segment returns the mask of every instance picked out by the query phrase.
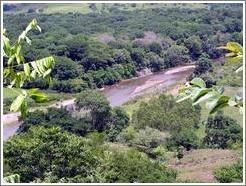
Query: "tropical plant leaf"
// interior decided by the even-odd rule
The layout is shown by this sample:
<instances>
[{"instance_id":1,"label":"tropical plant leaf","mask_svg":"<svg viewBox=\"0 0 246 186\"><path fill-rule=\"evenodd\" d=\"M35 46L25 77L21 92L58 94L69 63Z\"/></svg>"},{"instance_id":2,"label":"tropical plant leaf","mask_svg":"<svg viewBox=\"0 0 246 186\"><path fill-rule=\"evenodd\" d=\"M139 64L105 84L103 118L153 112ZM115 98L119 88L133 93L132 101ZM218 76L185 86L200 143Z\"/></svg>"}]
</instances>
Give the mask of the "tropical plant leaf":
<instances>
[{"instance_id":1,"label":"tropical plant leaf","mask_svg":"<svg viewBox=\"0 0 246 186\"><path fill-rule=\"evenodd\" d=\"M195 78L191 80L190 83L192 85L194 85L201 88L205 88L206 86L205 82L200 78Z\"/></svg>"},{"instance_id":2,"label":"tropical plant leaf","mask_svg":"<svg viewBox=\"0 0 246 186\"><path fill-rule=\"evenodd\" d=\"M238 73L242 71L243 71L243 66L239 67L236 71L236 73Z\"/></svg>"},{"instance_id":3,"label":"tropical plant leaf","mask_svg":"<svg viewBox=\"0 0 246 186\"><path fill-rule=\"evenodd\" d=\"M30 89L29 91L28 89L28 94L30 97L31 98L36 102L38 103L42 103L48 101L48 97L46 96L47 95L41 92L37 90L39 89Z\"/></svg>"},{"instance_id":4,"label":"tropical plant leaf","mask_svg":"<svg viewBox=\"0 0 246 186\"><path fill-rule=\"evenodd\" d=\"M213 106L210 111L210 114L212 114L218 111L218 110L227 106L229 106L228 102L230 98L229 96L221 96Z\"/></svg>"},{"instance_id":5,"label":"tropical plant leaf","mask_svg":"<svg viewBox=\"0 0 246 186\"><path fill-rule=\"evenodd\" d=\"M191 94L187 94L183 93L184 94L180 94L178 97L176 102L178 103L186 100L191 98Z\"/></svg>"},{"instance_id":6,"label":"tropical plant leaf","mask_svg":"<svg viewBox=\"0 0 246 186\"><path fill-rule=\"evenodd\" d=\"M10 111L14 111L15 112L19 110L25 98L26 97L22 94L20 94L13 102L10 107Z\"/></svg>"},{"instance_id":7,"label":"tropical plant leaf","mask_svg":"<svg viewBox=\"0 0 246 186\"><path fill-rule=\"evenodd\" d=\"M229 59L226 61L226 65L235 63L243 60L243 56L242 55L238 55L240 56L233 57Z\"/></svg>"},{"instance_id":8,"label":"tropical plant leaf","mask_svg":"<svg viewBox=\"0 0 246 186\"><path fill-rule=\"evenodd\" d=\"M27 77L31 76L30 75L30 67L28 63L26 63L22 66L24 66L24 71Z\"/></svg>"},{"instance_id":9,"label":"tropical plant leaf","mask_svg":"<svg viewBox=\"0 0 246 186\"><path fill-rule=\"evenodd\" d=\"M228 42L226 46L216 47L219 49L225 49L231 51L235 53L241 53L242 54L243 53L243 49L241 45L235 42Z\"/></svg>"},{"instance_id":10,"label":"tropical plant leaf","mask_svg":"<svg viewBox=\"0 0 246 186\"><path fill-rule=\"evenodd\" d=\"M28 101L24 100L21 105L20 109L21 113L21 117L24 118L26 118L28 109L27 102Z\"/></svg>"}]
</instances>

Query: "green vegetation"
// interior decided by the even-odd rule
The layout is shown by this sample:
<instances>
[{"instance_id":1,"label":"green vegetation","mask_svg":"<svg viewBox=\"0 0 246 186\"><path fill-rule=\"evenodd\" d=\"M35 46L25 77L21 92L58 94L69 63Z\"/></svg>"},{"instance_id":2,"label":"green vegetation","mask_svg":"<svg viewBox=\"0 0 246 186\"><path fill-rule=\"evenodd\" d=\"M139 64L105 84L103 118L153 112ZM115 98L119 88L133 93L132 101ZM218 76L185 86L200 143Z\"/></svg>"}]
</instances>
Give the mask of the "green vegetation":
<instances>
[{"instance_id":1,"label":"green vegetation","mask_svg":"<svg viewBox=\"0 0 246 186\"><path fill-rule=\"evenodd\" d=\"M30 80L36 80L37 78L41 78L47 81L50 81L50 76L51 70L54 64L54 57L48 57L26 63L23 55L22 54L22 42L24 41L31 45L31 40L27 36L28 32L32 30L37 30L41 32L41 28L38 25L36 19L33 19L28 25L23 32L19 35L17 39L12 46L8 37L5 28L3 34L3 40L4 72L4 85L11 89L12 87L21 88L23 87L24 83ZM21 111L21 117L26 117L27 113L27 108L28 108L26 99L29 98L33 99L35 102L40 103L47 101L46 95L40 92L36 89L31 89L27 90L22 90L13 102L10 107L10 111Z\"/></svg>"},{"instance_id":2,"label":"green vegetation","mask_svg":"<svg viewBox=\"0 0 246 186\"><path fill-rule=\"evenodd\" d=\"M4 23L11 38L16 38L16 34L22 30L22 26L19 22L24 24L35 16L43 29L42 33L38 35L35 33L32 34L32 46L23 46L23 55L28 62L44 56L50 55L62 57L63 58L55 58L58 62L57 68L60 69L64 68L64 63L69 60L71 71L77 63L77 69L81 74L77 76L67 76L66 79L61 78L64 74L60 70L52 72L52 76L55 80L53 86L49 87L41 81L33 83L29 82L29 86L45 89L49 88L62 92L80 92L87 88L100 87L114 84L123 79L127 79L137 76L136 71L146 68L148 68L155 72L168 68L188 63L199 58L202 53L206 53L210 58L217 58L223 56L224 51L215 49L218 46L229 41L236 41L242 44L242 27L241 23L242 17L239 5L235 5L195 4L119 4L42 4L39 8L44 10L39 12L38 7L32 7L36 10L32 13L21 14L26 16L19 16L8 14L4 15ZM7 11L16 8L6 6ZM29 4L25 8L35 5ZM50 13L43 13L46 11Z\"/></svg>"},{"instance_id":3,"label":"green vegetation","mask_svg":"<svg viewBox=\"0 0 246 186\"><path fill-rule=\"evenodd\" d=\"M21 92L21 90L16 88L11 88L13 89L9 88L3 87L3 95L4 99L9 99L17 97Z\"/></svg>"},{"instance_id":4,"label":"green vegetation","mask_svg":"<svg viewBox=\"0 0 246 186\"><path fill-rule=\"evenodd\" d=\"M196 105L202 102L206 101L206 106L210 111L210 115L225 107L234 107L238 108L241 113L243 112L243 102L242 97L238 95L234 95L233 97L223 95L224 87L212 86L207 87L207 83L202 79L197 77L188 82L187 82L185 87L180 91L179 97L177 102L183 101L187 99L191 99L193 101L193 105ZM235 42L228 42L226 46L218 48L222 49L226 49L231 52L225 56L229 58L226 63L231 64L238 62L243 63L243 49L241 45ZM194 72L195 76L203 74L207 71L212 70L212 66L204 57L198 64ZM243 70L242 64L241 65L235 72L239 72Z\"/></svg>"},{"instance_id":5,"label":"green vegetation","mask_svg":"<svg viewBox=\"0 0 246 186\"><path fill-rule=\"evenodd\" d=\"M243 162L242 160L238 160L235 164L229 166L225 166L218 169L214 172L216 179L221 183L238 183L243 181Z\"/></svg>"},{"instance_id":6,"label":"green vegetation","mask_svg":"<svg viewBox=\"0 0 246 186\"><path fill-rule=\"evenodd\" d=\"M103 4L86 3L82 4L4 4L4 25L7 29L10 40L5 36L5 44L4 71L6 75L4 79L4 113L10 108L15 111L21 108L27 111L27 103L31 108L15 134L3 143L4 182L39 183L127 183L222 182L242 182L242 161L235 162L242 157L243 128L243 117L233 107L241 107L242 88L243 77L241 69L241 63L236 63L232 66L228 66L223 57L226 51L216 48L229 43L222 49L228 49L232 52L227 56L232 63L242 59L243 26L242 21L242 4L183 4L179 3L165 4L150 3L146 4L135 3L123 4L117 3ZM178 104L175 95L181 83L175 79L180 76L181 81L189 80L189 85L196 90L190 94L196 98L190 100L183 100L192 96L187 95ZM111 96L120 94L124 85L123 93L131 100L123 105L112 107ZM182 66L195 64L195 69L189 77L185 77L186 72L180 72L173 69L167 73L165 69ZM215 92L216 102L209 103L211 110L207 110L202 97ZM116 84L125 79L133 78L151 71L157 74L128 81L131 85L126 81ZM36 19L42 28L42 33L35 31L27 33L32 39L32 46L27 45L30 41L26 34L31 28L39 29ZM140 90L150 81L157 87L149 87L147 92ZM14 64L14 77L7 73ZM213 115L219 108L223 108L224 114L220 113ZM29 20L33 20L24 32L22 32ZM36 60L47 56L55 56L46 60ZM225 87L225 91L219 88L214 91L216 86ZM10 105L17 96L14 108ZM10 89L6 87L12 82L14 86ZM41 89L45 96L33 88ZM38 104L33 99L39 102L47 101L49 102ZM160 81L161 73L166 73ZM112 87L116 92L108 92ZM169 89L164 92L163 85ZM232 107L226 107L228 102Z\"/></svg>"},{"instance_id":7,"label":"green vegetation","mask_svg":"<svg viewBox=\"0 0 246 186\"><path fill-rule=\"evenodd\" d=\"M174 182L176 175L175 171L157 162L153 162L144 155L135 150L128 150L125 152L110 151L104 143L100 136L94 135L88 139L82 138L63 131L60 128L54 127L47 129L40 127L32 127L26 134L15 136L5 143L4 150L5 161L4 159L5 174L10 174L14 172L19 172L21 182L47 182L78 183L101 182L148 182Z\"/></svg>"},{"instance_id":8,"label":"green vegetation","mask_svg":"<svg viewBox=\"0 0 246 186\"><path fill-rule=\"evenodd\" d=\"M205 128L206 135L204 139L204 142L207 146L215 148L231 148L236 145L236 148L241 147L242 147L243 137L243 131L239 124L234 120L227 116L224 116L223 113L216 113L218 114L213 117L208 117L207 122L205 125L206 130Z\"/></svg>"}]
</instances>

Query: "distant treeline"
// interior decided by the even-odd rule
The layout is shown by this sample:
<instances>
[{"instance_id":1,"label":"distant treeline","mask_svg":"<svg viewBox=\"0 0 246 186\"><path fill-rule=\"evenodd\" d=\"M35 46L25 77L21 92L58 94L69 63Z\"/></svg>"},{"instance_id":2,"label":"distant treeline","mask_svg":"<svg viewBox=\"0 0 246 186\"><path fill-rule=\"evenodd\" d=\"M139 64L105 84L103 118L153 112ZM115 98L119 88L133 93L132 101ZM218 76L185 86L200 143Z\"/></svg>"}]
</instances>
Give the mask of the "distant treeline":
<instances>
[{"instance_id":1,"label":"distant treeline","mask_svg":"<svg viewBox=\"0 0 246 186\"><path fill-rule=\"evenodd\" d=\"M52 89L63 92L79 92L85 88L101 87L105 85L111 85L123 79L130 78L137 75L136 71L140 70L144 68L150 68L153 72L198 60L201 55L210 58L217 58L223 55L224 52L215 48L230 41L235 41L242 44L243 39L242 24L242 5L232 6L223 4L201 9L173 7L167 8L156 8L140 9L132 11L121 10L116 6L112 6L108 11L85 14L75 13L62 14L58 13L54 14L29 13L12 15L8 14L4 15L4 26L7 30L9 37L14 40L25 27L28 22L34 18L37 19L42 29L42 33L34 32L30 37L32 40L32 46L25 46L24 55L27 61L34 60L43 57L51 55L57 56L55 68L53 72L54 81L51 87ZM26 87L35 86L44 89L48 88L47 82L39 81L31 82L25 85Z\"/></svg>"}]
</instances>

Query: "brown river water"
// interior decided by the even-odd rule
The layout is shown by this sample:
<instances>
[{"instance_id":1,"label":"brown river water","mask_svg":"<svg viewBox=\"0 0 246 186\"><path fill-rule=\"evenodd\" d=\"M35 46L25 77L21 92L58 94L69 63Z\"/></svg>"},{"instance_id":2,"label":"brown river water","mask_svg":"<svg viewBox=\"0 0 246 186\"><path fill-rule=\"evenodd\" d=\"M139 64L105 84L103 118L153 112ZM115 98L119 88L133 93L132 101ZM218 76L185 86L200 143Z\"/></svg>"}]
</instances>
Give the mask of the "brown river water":
<instances>
[{"instance_id":1,"label":"brown river water","mask_svg":"<svg viewBox=\"0 0 246 186\"><path fill-rule=\"evenodd\" d=\"M105 87L102 91L110 103L111 106L119 106L129 101L138 96L146 94L153 93L157 91L161 91L165 92L169 87L176 84L176 83L180 83L184 82L186 77L192 72L195 66L193 64L188 66L182 66L173 68L166 71L155 73L145 76L122 81L115 85ZM2 116L3 128L3 135L1 139L6 140L10 137L15 134L16 131L21 124L21 121L18 120L19 113L9 113ZM65 106L69 107L74 105L74 99L66 100L55 104L50 106L58 107Z\"/></svg>"}]
</instances>

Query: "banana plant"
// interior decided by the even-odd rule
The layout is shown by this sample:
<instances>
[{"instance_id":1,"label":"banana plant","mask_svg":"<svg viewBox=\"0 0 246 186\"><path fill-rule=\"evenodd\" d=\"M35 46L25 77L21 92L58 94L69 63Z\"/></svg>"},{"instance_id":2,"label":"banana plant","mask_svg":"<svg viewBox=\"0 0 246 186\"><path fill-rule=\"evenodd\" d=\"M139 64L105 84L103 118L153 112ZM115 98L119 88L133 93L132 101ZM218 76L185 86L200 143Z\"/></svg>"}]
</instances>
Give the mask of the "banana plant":
<instances>
[{"instance_id":1,"label":"banana plant","mask_svg":"<svg viewBox=\"0 0 246 186\"><path fill-rule=\"evenodd\" d=\"M20 34L18 38L12 46L5 29L4 28L3 35L3 55L7 60L7 66L5 67L3 72L4 76L4 84L7 85L7 88L22 88L24 84L25 82L39 78L42 78L49 82L51 81L50 73L55 63L54 58L51 56L43 58L38 60L27 62L22 54L22 43L25 42L31 46L31 41L27 35L31 30L37 30L41 33L41 29L38 24L36 19L33 19L28 25L24 31ZM28 105L27 107L27 99L28 97L32 99L36 102L39 103L47 101L48 99L46 95L37 89L33 89L25 90L27 89L22 89L21 92L13 102L10 107L10 111L21 111L21 117L26 117Z\"/></svg>"},{"instance_id":2,"label":"banana plant","mask_svg":"<svg viewBox=\"0 0 246 186\"><path fill-rule=\"evenodd\" d=\"M241 114L242 112L243 114L243 100L241 96L236 95L232 97L224 95L224 87L212 86L214 87L208 88L207 89L205 82L200 78L195 78L190 81L186 83L184 87L180 90L179 89L179 93L177 97L177 102L180 102L188 99L192 99L193 105L196 105L202 102L206 102L206 107L210 110L210 114L212 114L223 108L228 106L238 108ZM227 60L226 64L232 64L238 62L242 62L243 60L243 50L241 45L235 42L229 42L226 46L218 47L218 49L225 49L231 51L225 56ZM236 73L243 70L243 65L236 70Z\"/></svg>"}]
</instances>

